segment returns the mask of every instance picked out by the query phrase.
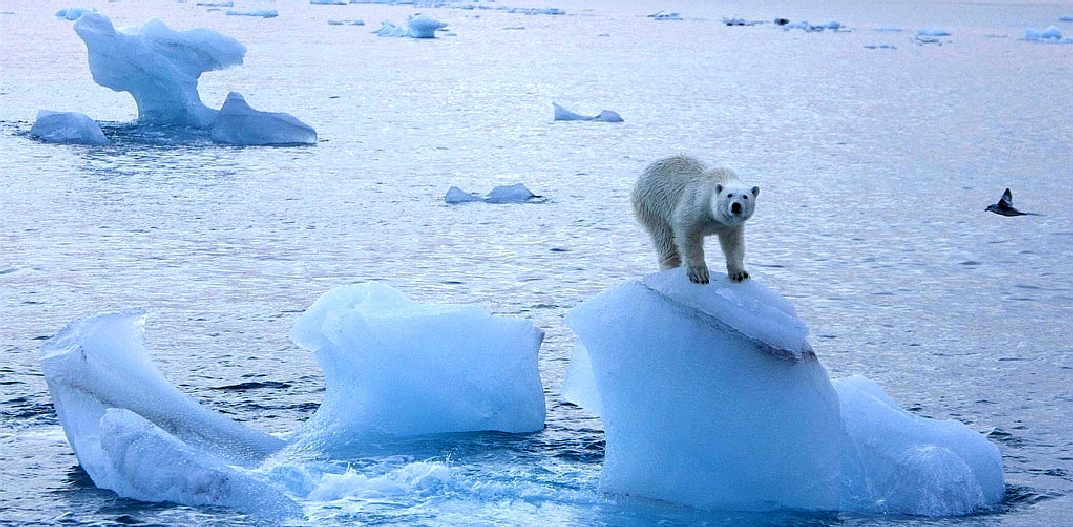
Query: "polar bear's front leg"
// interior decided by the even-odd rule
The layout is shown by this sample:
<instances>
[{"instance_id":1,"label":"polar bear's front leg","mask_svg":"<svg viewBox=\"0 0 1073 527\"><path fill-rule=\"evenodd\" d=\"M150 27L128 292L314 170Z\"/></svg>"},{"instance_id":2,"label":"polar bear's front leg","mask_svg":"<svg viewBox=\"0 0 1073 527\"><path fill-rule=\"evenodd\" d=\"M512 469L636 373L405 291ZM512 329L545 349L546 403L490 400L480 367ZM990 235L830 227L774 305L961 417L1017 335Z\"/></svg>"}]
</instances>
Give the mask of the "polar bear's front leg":
<instances>
[{"instance_id":1,"label":"polar bear's front leg","mask_svg":"<svg viewBox=\"0 0 1073 527\"><path fill-rule=\"evenodd\" d=\"M676 229L675 237L679 247L679 253L684 258L687 268L687 275L691 283L704 284L709 283L709 271L705 261L704 245L704 233L701 227Z\"/></svg>"},{"instance_id":2,"label":"polar bear's front leg","mask_svg":"<svg viewBox=\"0 0 1073 527\"><path fill-rule=\"evenodd\" d=\"M719 233L719 238L726 262L728 276L732 282L740 282L749 278L749 275L744 266L745 247L744 240L744 231L743 226L738 226L728 228Z\"/></svg>"}]
</instances>

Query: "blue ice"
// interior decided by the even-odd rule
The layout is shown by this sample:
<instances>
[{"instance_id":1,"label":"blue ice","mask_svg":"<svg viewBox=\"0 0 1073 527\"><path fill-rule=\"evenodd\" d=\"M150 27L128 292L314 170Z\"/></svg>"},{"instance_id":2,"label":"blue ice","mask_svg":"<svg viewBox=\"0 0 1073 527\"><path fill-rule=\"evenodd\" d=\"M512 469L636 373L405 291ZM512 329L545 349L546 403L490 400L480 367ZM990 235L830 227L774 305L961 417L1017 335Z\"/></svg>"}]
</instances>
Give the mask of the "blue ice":
<instances>
[{"instance_id":1,"label":"blue ice","mask_svg":"<svg viewBox=\"0 0 1073 527\"><path fill-rule=\"evenodd\" d=\"M219 143L241 145L277 145L314 144L317 140L317 135L313 128L289 114L254 110L248 105L242 95L236 92L230 92L227 97L223 106L211 127L211 139Z\"/></svg>"},{"instance_id":2,"label":"blue ice","mask_svg":"<svg viewBox=\"0 0 1073 527\"><path fill-rule=\"evenodd\" d=\"M622 117L616 112L608 110L604 110L595 116L588 116L582 115L564 108L558 104L553 102L554 120L559 121L591 121L614 122L623 122Z\"/></svg>"},{"instance_id":3,"label":"blue ice","mask_svg":"<svg viewBox=\"0 0 1073 527\"><path fill-rule=\"evenodd\" d=\"M38 114L36 120L29 133L30 136L47 142L77 144L106 145L112 143L103 134L98 124L92 119L84 114L76 112L54 112L41 110Z\"/></svg>"}]
</instances>

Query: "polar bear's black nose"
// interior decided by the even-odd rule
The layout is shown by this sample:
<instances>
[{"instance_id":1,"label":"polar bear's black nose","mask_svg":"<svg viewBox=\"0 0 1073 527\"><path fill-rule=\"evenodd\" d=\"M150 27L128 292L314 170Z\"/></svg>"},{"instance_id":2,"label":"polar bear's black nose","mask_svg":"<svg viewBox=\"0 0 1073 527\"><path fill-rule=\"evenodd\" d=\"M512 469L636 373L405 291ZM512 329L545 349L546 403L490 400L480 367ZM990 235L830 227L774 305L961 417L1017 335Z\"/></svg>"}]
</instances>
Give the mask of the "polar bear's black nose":
<instances>
[{"instance_id":1,"label":"polar bear's black nose","mask_svg":"<svg viewBox=\"0 0 1073 527\"><path fill-rule=\"evenodd\" d=\"M742 212L742 205L739 203L733 203L731 206L731 210L732 214L741 214Z\"/></svg>"}]
</instances>

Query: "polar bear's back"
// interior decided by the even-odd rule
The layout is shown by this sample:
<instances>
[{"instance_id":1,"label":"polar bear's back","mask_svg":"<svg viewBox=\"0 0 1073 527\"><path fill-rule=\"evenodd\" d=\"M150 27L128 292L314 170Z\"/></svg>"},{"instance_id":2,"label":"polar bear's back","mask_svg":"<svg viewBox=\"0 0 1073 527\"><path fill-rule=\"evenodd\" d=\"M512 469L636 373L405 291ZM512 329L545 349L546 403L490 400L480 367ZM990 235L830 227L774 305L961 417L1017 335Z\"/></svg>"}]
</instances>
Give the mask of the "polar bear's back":
<instances>
[{"instance_id":1,"label":"polar bear's back","mask_svg":"<svg viewBox=\"0 0 1073 527\"><path fill-rule=\"evenodd\" d=\"M691 205L698 206L707 202L716 185L737 179L731 171L721 168L707 169L704 163L690 156L678 155L653 162L646 167L639 179L631 197L637 215L643 220L650 218L662 218L665 222L669 219L684 198L698 203Z\"/></svg>"}]
</instances>

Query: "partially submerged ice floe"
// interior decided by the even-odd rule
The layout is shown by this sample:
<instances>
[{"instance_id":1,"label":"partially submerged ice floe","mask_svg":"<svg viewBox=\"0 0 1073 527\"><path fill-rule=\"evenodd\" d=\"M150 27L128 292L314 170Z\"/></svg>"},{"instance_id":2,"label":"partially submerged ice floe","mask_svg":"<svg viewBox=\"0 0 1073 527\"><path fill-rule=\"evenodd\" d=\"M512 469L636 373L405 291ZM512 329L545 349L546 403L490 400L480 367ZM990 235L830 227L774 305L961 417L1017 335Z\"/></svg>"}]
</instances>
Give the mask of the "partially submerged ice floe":
<instances>
[{"instance_id":1,"label":"partially submerged ice floe","mask_svg":"<svg viewBox=\"0 0 1073 527\"><path fill-rule=\"evenodd\" d=\"M85 114L74 112L56 112L41 110L38 114L35 122L30 131L28 136L47 142L73 144L106 145L112 143L104 135L96 122Z\"/></svg>"},{"instance_id":2,"label":"partially submerged ice floe","mask_svg":"<svg viewBox=\"0 0 1073 527\"><path fill-rule=\"evenodd\" d=\"M1063 34L1059 28L1055 26L1051 26L1045 29L1027 28L1024 34L1024 40L1028 41L1055 44L1073 44L1073 38L1063 38Z\"/></svg>"},{"instance_id":3,"label":"partially submerged ice floe","mask_svg":"<svg viewBox=\"0 0 1073 527\"><path fill-rule=\"evenodd\" d=\"M831 382L806 341L807 329L784 298L755 280L735 285L724 277L702 288L688 283L683 270L674 268L607 290L577 306L566 318L579 337L564 393L571 400L603 417L606 446L601 488L615 494L660 499L705 509L753 510L798 509L934 516L969 514L998 507L1004 495L1001 455L993 443L960 423L923 418L905 412L873 382L858 376Z\"/></svg>"},{"instance_id":4,"label":"partially submerged ice floe","mask_svg":"<svg viewBox=\"0 0 1073 527\"><path fill-rule=\"evenodd\" d=\"M595 116L585 116L566 109L558 104L553 102L554 120L559 121L590 121L613 122L623 122L622 117L616 112L608 110L604 110Z\"/></svg>"},{"instance_id":5,"label":"partially submerged ice floe","mask_svg":"<svg viewBox=\"0 0 1073 527\"><path fill-rule=\"evenodd\" d=\"M445 197L445 201L449 204L455 204L471 202L483 202L495 204L514 203L544 203L547 199L534 194L522 183L517 183L511 185L495 186L486 198L473 193L468 193L455 186L450 187Z\"/></svg>"},{"instance_id":6,"label":"partially submerged ice floe","mask_svg":"<svg viewBox=\"0 0 1073 527\"><path fill-rule=\"evenodd\" d=\"M538 368L538 351L544 333L529 321L494 315L477 306L417 304L386 285L371 283L338 287L322 295L296 322L290 335L296 344L313 352L325 375L325 400L314 415L286 440L260 432L197 403L170 384L153 364L142 340L145 312L135 310L95 316L74 322L42 346L41 364L59 420L79 462L97 486L133 499L231 507L258 515L287 516L301 513L287 485L287 470L279 474L264 465L279 462L273 455L285 448L329 450L367 437L382 441L415 435L481 431L534 432L543 429L545 406Z\"/></svg>"},{"instance_id":7,"label":"partially submerged ice floe","mask_svg":"<svg viewBox=\"0 0 1073 527\"><path fill-rule=\"evenodd\" d=\"M406 29L395 25L388 21L382 21L382 27L374 32L377 36L388 37L434 38L437 30L447 27L447 24L441 22L433 17L423 14L417 14L409 16Z\"/></svg>"},{"instance_id":8,"label":"partially submerged ice floe","mask_svg":"<svg viewBox=\"0 0 1073 527\"><path fill-rule=\"evenodd\" d=\"M238 93L229 95L222 112L202 104L197 87L201 73L243 64L246 48L236 40L209 29L202 28L179 31L172 30L159 20L153 19L138 27L115 28L109 18L98 13L81 11L74 26L75 31L87 46L91 73L98 84L116 91L125 91L132 95L138 107L138 123L146 126L185 127L209 131L208 135L215 141L230 144L262 145L267 144L306 144L316 142L316 135L311 127L289 114L252 111Z\"/></svg>"}]
</instances>

